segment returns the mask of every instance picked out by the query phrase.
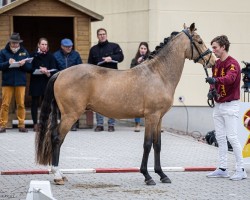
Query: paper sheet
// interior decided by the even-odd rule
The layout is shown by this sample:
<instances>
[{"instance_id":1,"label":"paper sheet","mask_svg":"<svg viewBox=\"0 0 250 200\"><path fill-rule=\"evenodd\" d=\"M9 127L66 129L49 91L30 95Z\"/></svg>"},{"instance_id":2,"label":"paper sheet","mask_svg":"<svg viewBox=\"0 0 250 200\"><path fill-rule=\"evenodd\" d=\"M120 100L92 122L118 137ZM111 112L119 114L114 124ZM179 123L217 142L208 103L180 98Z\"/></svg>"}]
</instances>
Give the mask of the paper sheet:
<instances>
[{"instance_id":1,"label":"paper sheet","mask_svg":"<svg viewBox=\"0 0 250 200\"><path fill-rule=\"evenodd\" d=\"M106 62L104 61L100 61L102 62L98 62L97 65L100 65ZM118 63L118 61L112 60L111 59L111 63Z\"/></svg>"},{"instance_id":2,"label":"paper sheet","mask_svg":"<svg viewBox=\"0 0 250 200\"><path fill-rule=\"evenodd\" d=\"M15 68L20 67L20 63L18 62L14 62L8 67L11 68ZM33 61L33 57L24 59L27 63L31 63Z\"/></svg>"},{"instance_id":3,"label":"paper sheet","mask_svg":"<svg viewBox=\"0 0 250 200\"><path fill-rule=\"evenodd\" d=\"M35 75L42 75L44 73L41 73L39 69L37 69L32 73ZM58 70L56 69L52 69L48 70L48 72L53 72Z\"/></svg>"}]
</instances>

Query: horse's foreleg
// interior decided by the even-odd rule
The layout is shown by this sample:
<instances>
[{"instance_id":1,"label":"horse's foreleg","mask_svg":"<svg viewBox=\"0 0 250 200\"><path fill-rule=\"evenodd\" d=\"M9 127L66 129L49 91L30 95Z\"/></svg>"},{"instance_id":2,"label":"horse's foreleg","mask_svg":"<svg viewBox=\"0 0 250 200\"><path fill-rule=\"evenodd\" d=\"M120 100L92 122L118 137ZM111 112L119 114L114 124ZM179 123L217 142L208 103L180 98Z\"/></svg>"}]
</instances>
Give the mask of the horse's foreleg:
<instances>
[{"instance_id":1,"label":"horse's foreleg","mask_svg":"<svg viewBox=\"0 0 250 200\"><path fill-rule=\"evenodd\" d=\"M153 143L155 164L154 169L156 174L157 173L160 177L160 179L162 183L171 183L171 181L166 174L162 171L160 159L161 143L161 124L160 122L157 128L157 132L154 136Z\"/></svg>"},{"instance_id":2,"label":"horse's foreleg","mask_svg":"<svg viewBox=\"0 0 250 200\"><path fill-rule=\"evenodd\" d=\"M168 177L162 170L160 160L160 144L154 144L154 150L155 164L155 168L154 166L155 173L157 173L160 177L161 182L164 183L171 183L171 181Z\"/></svg>"},{"instance_id":3,"label":"horse's foreleg","mask_svg":"<svg viewBox=\"0 0 250 200\"><path fill-rule=\"evenodd\" d=\"M151 147L152 147L152 141L146 140L145 138L144 143L144 149L142 161L140 169L140 172L144 175L146 184L149 185L154 185L156 184L150 175L149 175L147 167L148 159Z\"/></svg>"},{"instance_id":4,"label":"horse's foreleg","mask_svg":"<svg viewBox=\"0 0 250 200\"><path fill-rule=\"evenodd\" d=\"M144 175L146 184L149 185L154 185L156 184L150 175L149 175L147 167L149 154L151 149L153 140L152 133L152 127L150 121L145 118L145 130L144 143L143 147L144 149L142 161L140 169L140 172Z\"/></svg>"}]
</instances>

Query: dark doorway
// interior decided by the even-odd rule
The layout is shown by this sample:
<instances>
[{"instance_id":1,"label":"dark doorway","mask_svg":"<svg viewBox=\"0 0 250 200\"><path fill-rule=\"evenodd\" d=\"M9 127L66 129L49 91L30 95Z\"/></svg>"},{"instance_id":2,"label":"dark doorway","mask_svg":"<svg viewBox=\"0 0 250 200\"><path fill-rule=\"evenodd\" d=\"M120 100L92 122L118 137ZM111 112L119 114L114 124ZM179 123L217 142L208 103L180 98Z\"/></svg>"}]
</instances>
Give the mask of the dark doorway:
<instances>
[{"instance_id":1,"label":"dark doorway","mask_svg":"<svg viewBox=\"0 0 250 200\"><path fill-rule=\"evenodd\" d=\"M23 40L23 44L26 49L31 53L36 52L37 45L39 38L44 37L48 39L49 43L50 52L54 53L54 52L60 48L60 43L61 39L66 38L70 38L74 42L74 17L33 17L35 16L30 17L14 16L13 19L13 28L14 32L18 32ZM31 97L27 94L29 94L29 75L27 75L27 82L25 102L26 107L30 108L31 102Z\"/></svg>"},{"instance_id":2,"label":"dark doorway","mask_svg":"<svg viewBox=\"0 0 250 200\"><path fill-rule=\"evenodd\" d=\"M44 37L48 39L50 48L50 51L53 52L60 48L60 43L61 39L66 38L70 38L73 42L74 40L74 18L72 17L23 17L18 16L14 17L13 16L14 32L19 32L21 37L24 41L23 44L25 47L29 52L33 52L36 48L37 47L37 43L40 37Z\"/></svg>"}]
</instances>

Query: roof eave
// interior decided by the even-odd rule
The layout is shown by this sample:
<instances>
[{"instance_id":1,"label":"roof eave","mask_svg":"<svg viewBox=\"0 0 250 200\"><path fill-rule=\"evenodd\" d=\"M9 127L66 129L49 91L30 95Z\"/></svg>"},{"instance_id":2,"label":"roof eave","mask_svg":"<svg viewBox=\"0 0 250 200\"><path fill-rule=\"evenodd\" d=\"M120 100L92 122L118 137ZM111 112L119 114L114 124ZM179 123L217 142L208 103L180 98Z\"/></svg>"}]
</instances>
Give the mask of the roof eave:
<instances>
[{"instance_id":1,"label":"roof eave","mask_svg":"<svg viewBox=\"0 0 250 200\"><path fill-rule=\"evenodd\" d=\"M105 18L103 16L96 13L76 3L70 0L58 0L61 2L68 5L69 6L88 15L91 17L91 21L101 21Z\"/></svg>"}]
</instances>

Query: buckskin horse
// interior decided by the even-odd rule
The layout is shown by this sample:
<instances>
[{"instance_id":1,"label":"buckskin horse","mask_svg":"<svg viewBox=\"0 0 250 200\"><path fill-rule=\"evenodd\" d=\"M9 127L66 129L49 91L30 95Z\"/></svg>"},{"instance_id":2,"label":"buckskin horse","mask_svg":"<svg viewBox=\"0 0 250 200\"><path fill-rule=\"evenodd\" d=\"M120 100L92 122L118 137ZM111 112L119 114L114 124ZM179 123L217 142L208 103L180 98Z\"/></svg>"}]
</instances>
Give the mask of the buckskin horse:
<instances>
[{"instance_id":1,"label":"buckskin horse","mask_svg":"<svg viewBox=\"0 0 250 200\"><path fill-rule=\"evenodd\" d=\"M154 185L156 184L148 172L147 166L149 155L152 145L154 149L154 170L160 177L161 183L172 183L168 177L162 170L160 161L161 141L161 124L162 118L167 111L171 108L176 87L180 79L183 70L185 59L193 60L203 65L203 67L211 67L215 62L215 58L212 54L196 31L194 22L189 28L184 25L184 30L165 39L163 43L153 52L148 59L134 68L127 70L114 70L100 67L88 64L83 64L71 67L56 74L52 77L48 83L41 109L39 124L40 128L36 135L36 160L38 164L47 165L52 165L52 172L54 175L54 180L56 184L64 184L66 178L58 167L60 150L62 144L71 127L85 110L92 110L110 118L122 119L126 118L145 117L145 122L144 150L141 164L140 171L144 176L147 185ZM59 124L58 123L58 108L61 114L61 118Z\"/></svg>"}]
</instances>

